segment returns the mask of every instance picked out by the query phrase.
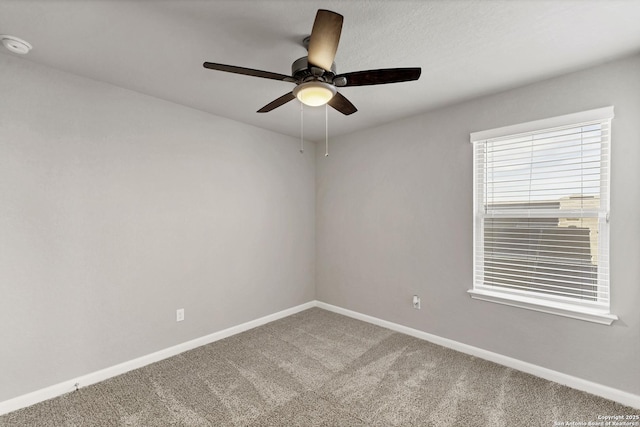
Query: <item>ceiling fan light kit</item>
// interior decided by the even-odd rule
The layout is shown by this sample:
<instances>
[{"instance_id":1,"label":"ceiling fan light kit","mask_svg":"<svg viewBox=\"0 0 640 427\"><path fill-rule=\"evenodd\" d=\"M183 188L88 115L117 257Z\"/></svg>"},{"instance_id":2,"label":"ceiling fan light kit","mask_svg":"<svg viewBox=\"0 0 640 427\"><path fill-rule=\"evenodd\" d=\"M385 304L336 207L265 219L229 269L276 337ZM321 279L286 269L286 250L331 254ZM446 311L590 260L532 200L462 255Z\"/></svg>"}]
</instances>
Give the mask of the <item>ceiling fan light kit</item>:
<instances>
[{"instance_id":1,"label":"ceiling fan light kit","mask_svg":"<svg viewBox=\"0 0 640 427\"><path fill-rule=\"evenodd\" d=\"M305 105L314 107L317 106L321 106L327 104L335 95L337 91L335 87L328 83L317 81L308 81L300 84L294 88L293 93L296 98Z\"/></svg>"}]
</instances>

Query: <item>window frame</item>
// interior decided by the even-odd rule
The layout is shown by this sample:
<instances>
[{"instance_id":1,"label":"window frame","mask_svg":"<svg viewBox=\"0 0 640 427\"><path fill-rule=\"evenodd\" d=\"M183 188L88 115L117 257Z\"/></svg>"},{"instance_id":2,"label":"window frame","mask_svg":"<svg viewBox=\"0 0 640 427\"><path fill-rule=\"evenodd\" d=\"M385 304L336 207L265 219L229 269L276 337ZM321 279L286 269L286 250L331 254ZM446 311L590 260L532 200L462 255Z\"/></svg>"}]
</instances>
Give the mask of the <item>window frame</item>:
<instances>
[{"instance_id":1,"label":"window frame","mask_svg":"<svg viewBox=\"0 0 640 427\"><path fill-rule=\"evenodd\" d=\"M470 133L470 138L473 148L473 229L473 287L468 292L472 299L491 302L608 325L612 324L618 317L610 312L610 297L605 305L600 302L593 303L555 296L548 296L538 293L501 288L489 288L485 286L478 286L476 264L479 256L484 257L482 253L484 246L483 236L479 234L483 228L485 215L479 211L478 182L478 170L476 148L476 144L482 144L489 140L528 135L570 126L578 126L586 123L611 121L614 116L613 106L596 109L482 131ZM608 251L609 241L610 176L602 190L604 206L606 213L606 219L599 222L599 236ZM603 250L601 242L599 242L599 255ZM610 262L608 258L604 267L609 268ZM611 145L611 139L609 135L609 154ZM598 266L600 271L600 263L603 258L599 258ZM606 160L610 166L610 154ZM611 288L609 283L609 294Z\"/></svg>"}]
</instances>

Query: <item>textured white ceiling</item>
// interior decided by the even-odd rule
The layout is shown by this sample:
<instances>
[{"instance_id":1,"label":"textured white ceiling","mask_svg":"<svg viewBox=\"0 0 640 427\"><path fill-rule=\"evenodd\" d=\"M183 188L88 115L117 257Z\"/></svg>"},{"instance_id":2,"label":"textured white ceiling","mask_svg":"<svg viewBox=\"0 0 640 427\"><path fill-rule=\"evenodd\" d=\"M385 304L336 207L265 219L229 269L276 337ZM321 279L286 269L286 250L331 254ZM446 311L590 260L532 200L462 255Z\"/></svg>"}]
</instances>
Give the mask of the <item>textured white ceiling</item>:
<instances>
[{"instance_id":1,"label":"textured white ceiling","mask_svg":"<svg viewBox=\"0 0 640 427\"><path fill-rule=\"evenodd\" d=\"M360 111L348 117L329 109L329 135L343 134L466 99L551 77L640 51L640 0L546 0L374 1L251 0L221 1L185 0L165 1L87 0L0 0L0 34L9 34L28 40L35 48L25 59L285 134L300 136L300 106L296 100L267 114L256 114L257 109L294 88L288 83L203 69L204 60L289 74L292 61L307 54L300 41L310 33L317 8L329 9L344 15L344 25L336 60L338 72L397 67L422 67L422 77L416 82L339 89ZM324 108L305 108L305 138L313 140L324 140Z\"/></svg>"}]
</instances>

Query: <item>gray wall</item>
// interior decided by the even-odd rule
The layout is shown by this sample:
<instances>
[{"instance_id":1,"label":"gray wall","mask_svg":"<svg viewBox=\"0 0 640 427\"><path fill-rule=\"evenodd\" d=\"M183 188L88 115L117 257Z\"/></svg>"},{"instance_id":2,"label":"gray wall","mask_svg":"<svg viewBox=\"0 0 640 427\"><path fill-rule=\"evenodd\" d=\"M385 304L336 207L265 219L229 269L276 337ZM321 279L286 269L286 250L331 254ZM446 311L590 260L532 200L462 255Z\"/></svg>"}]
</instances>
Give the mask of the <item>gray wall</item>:
<instances>
[{"instance_id":1,"label":"gray wall","mask_svg":"<svg viewBox=\"0 0 640 427\"><path fill-rule=\"evenodd\" d=\"M558 371L640 395L640 371L638 364L640 345L640 179L640 55L630 58L438 110L331 140L331 157L317 155L316 232L316 287L319 300ZM468 140L470 132L477 131L601 107L615 105L612 140L611 266L612 311L621 318L612 327L471 299L466 292L472 287L472 147ZM412 294L422 296L422 310L411 309Z\"/></svg>"},{"instance_id":2,"label":"gray wall","mask_svg":"<svg viewBox=\"0 0 640 427\"><path fill-rule=\"evenodd\" d=\"M136 93L39 66L6 54L0 56L0 401L20 395L267 315L314 299L315 151L298 152L298 140L210 115ZM186 321L175 323L175 309L185 308Z\"/></svg>"},{"instance_id":3,"label":"gray wall","mask_svg":"<svg viewBox=\"0 0 640 427\"><path fill-rule=\"evenodd\" d=\"M640 346L640 226L637 216L640 209L640 60L638 56L331 140L331 157L297 152L297 140L41 66L0 53L0 397L1 401L315 299L330 303L640 395L640 370L636 367ZM611 247L612 310L622 319L611 327L469 299L472 276L472 221L471 132L598 107L614 104ZM414 292L422 296L423 310L412 310L410 300ZM175 323L175 308L186 308L186 321Z\"/></svg>"}]
</instances>

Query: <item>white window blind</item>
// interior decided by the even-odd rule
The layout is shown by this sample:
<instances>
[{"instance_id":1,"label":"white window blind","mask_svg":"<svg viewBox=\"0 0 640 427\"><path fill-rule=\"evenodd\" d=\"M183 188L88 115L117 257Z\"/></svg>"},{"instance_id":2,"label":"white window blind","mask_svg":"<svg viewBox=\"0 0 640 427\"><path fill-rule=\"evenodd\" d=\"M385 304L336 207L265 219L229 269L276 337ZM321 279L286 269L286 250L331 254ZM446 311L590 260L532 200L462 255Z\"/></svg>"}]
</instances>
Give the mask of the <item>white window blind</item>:
<instances>
[{"instance_id":1,"label":"white window blind","mask_svg":"<svg viewBox=\"0 0 640 427\"><path fill-rule=\"evenodd\" d=\"M474 146L474 194L475 200L474 291L487 291L509 298L526 298L542 305L557 303L609 313L609 253L608 249L610 130L613 108L596 110L472 134Z\"/></svg>"}]
</instances>

